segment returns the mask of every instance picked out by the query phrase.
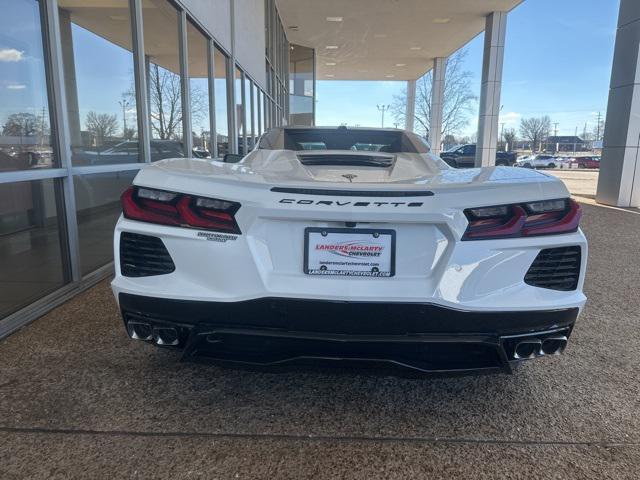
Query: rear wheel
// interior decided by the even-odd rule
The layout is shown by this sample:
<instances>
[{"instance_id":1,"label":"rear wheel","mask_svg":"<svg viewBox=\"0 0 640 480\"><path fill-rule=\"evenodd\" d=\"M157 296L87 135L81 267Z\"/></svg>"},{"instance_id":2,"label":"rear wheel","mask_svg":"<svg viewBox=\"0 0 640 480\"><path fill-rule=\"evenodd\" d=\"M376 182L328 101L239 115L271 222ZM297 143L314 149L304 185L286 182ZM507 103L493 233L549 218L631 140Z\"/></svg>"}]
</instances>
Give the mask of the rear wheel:
<instances>
[{"instance_id":1,"label":"rear wheel","mask_svg":"<svg viewBox=\"0 0 640 480\"><path fill-rule=\"evenodd\" d=\"M525 168L532 168L532 165L531 164L527 162L528 163L524 163L523 166Z\"/></svg>"},{"instance_id":2,"label":"rear wheel","mask_svg":"<svg viewBox=\"0 0 640 480\"><path fill-rule=\"evenodd\" d=\"M548 168L556 168L556 167L555 163L550 163L549 165L548 163Z\"/></svg>"}]
</instances>

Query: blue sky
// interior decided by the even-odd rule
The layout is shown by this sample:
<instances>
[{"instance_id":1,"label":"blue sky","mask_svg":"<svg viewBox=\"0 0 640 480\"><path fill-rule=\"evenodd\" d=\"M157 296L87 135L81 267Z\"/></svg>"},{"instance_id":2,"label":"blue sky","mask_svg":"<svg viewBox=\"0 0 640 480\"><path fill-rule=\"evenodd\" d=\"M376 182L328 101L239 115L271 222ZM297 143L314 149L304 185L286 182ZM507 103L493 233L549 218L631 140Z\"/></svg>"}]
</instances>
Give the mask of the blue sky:
<instances>
[{"instance_id":1,"label":"blue sky","mask_svg":"<svg viewBox=\"0 0 640 480\"><path fill-rule=\"evenodd\" d=\"M606 109L619 3L615 0L526 0L512 11L508 18L503 77L501 122L505 122L505 128L517 128L521 117L550 115L552 122L558 122L558 134L573 135L576 127L580 136L586 121L588 132L595 125L598 111L604 113ZM350 125L379 126L381 117L375 105L392 103L393 97L404 89L406 82L317 81L317 125L332 125L346 123ZM469 42L464 68L472 73L472 88L479 97L482 62L483 34ZM478 126L475 114L462 134L473 134ZM385 119L385 126L392 126L392 120Z\"/></svg>"}]
</instances>

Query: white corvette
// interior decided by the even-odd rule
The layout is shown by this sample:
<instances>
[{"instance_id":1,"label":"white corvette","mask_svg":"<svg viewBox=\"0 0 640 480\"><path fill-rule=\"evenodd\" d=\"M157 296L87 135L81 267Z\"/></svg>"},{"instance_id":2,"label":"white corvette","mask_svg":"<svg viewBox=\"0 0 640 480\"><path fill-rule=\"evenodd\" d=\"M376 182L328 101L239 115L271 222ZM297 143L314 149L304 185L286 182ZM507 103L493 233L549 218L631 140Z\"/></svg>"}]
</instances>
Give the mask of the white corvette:
<instances>
[{"instance_id":1,"label":"white corvette","mask_svg":"<svg viewBox=\"0 0 640 480\"><path fill-rule=\"evenodd\" d=\"M163 160L144 167L122 197L123 213L115 228L115 277L112 286L130 337L183 350L185 358L204 357L212 360L266 366L322 362L365 362L376 367L393 366L425 372L510 371L521 360L562 353L585 298L582 292L588 245L579 227L581 211L560 180L536 171L503 167L455 170L429 152L429 148L417 135L399 130L373 129L286 127L274 129L262 136L256 148L238 163L183 158Z\"/></svg>"}]
</instances>

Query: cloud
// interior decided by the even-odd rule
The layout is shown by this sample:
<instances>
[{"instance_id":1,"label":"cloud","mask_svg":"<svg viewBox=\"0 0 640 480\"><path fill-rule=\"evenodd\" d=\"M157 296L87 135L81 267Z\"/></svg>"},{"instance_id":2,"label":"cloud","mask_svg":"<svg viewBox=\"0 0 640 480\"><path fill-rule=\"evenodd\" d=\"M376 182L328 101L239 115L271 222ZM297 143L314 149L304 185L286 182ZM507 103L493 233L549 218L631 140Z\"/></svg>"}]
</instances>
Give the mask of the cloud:
<instances>
[{"instance_id":1,"label":"cloud","mask_svg":"<svg viewBox=\"0 0 640 480\"><path fill-rule=\"evenodd\" d=\"M24 59L23 52L12 48L5 49L0 49L0 61L5 62L18 62Z\"/></svg>"},{"instance_id":2,"label":"cloud","mask_svg":"<svg viewBox=\"0 0 640 480\"><path fill-rule=\"evenodd\" d=\"M14 90L22 90L26 88L26 85L22 84L12 84L7 86L7 89Z\"/></svg>"},{"instance_id":3,"label":"cloud","mask_svg":"<svg viewBox=\"0 0 640 480\"><path fill-rule=\"evenodd\" d=\"M522 116L519 112L507 112L500 115L499 120L500 123L505 123L508 128L512 128L519 124L519 122Z\"/></svg>"}]
</instances>

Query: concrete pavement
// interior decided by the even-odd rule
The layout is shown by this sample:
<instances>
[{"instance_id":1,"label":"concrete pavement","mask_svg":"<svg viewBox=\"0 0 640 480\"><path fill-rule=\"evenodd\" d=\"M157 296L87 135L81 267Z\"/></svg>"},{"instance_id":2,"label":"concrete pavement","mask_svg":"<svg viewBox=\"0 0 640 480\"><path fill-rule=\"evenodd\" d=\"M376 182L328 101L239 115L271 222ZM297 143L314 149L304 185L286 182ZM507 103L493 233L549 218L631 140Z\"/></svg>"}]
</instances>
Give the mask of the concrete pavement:
<instances>
[{"instance_id":1,"label":"concrete pavement","mask_svg":"<svg viewBox=\"0 0 640 480\"><path fill-rule=\"evenodd\" d=\"M637 289L640 284L640 214L585 204L584 228L591 244L586 289L590 300L576 327L565 355L528 363L512 376L415 379L321 372L258 373L178 362L177 354L128 340L106 281L0 342L0 478L455 478L640 478L640 296Z\"/></svg>"}]
</instances>

